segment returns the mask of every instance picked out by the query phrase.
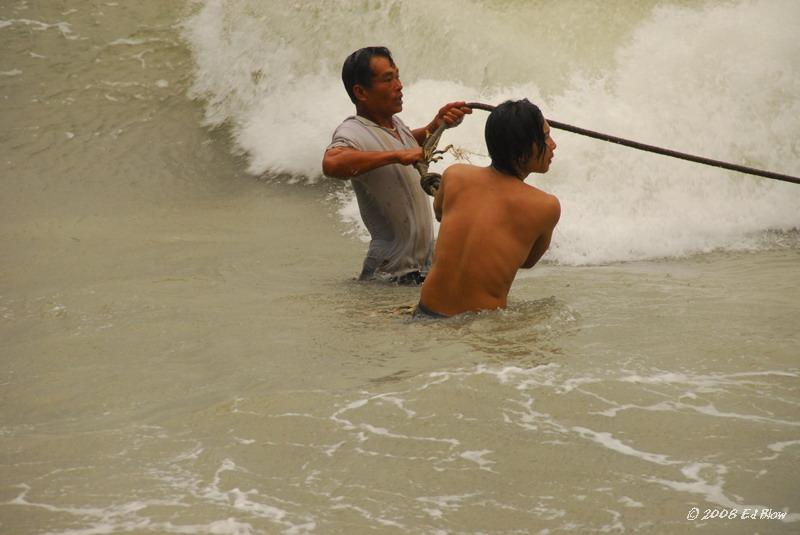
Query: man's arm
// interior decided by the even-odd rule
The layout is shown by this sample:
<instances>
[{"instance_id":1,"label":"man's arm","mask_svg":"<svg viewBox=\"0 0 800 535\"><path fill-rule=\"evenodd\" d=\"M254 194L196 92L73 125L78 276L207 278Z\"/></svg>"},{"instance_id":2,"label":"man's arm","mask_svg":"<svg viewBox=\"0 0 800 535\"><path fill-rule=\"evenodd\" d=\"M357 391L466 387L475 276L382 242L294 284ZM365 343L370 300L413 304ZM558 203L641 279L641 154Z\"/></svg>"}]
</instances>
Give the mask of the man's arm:
<instances>
[{"instance_id":1,"label":"man's arm","mask_svg":"<svg viewBox=\"0 0 800 535\"><path fill-rule=\"evenodd\" d=\"M528 256L521 267L526 269L531 268L535 265L547 250L550 244L552 235L552 228L551 230L540 236L534 244Z\"/></svg>"},{"instance_id":2,"label":"man's arm","mask_svg":"<svg viewBox=\"0 0 800 535\"><path fill-rule=\"evenodd\" d=\"M394 151L362 151L348 147L334 147L326 151L323 158L322 167L323 173L327 176L346 180L374 169L391 164L410 165L423 158L423 152L421 147L410 149Z\"/></svg>"},{"instance_id":3,"label":"man's arm","mask_svg":"<svg viewBox=\"0 0 800 535\"><path fill-rule=\"evenodd\" d=\"M419 144L422 145L428 136L434 132L440 125L442 121L450 128L458 125L463 121L464 115L472 113L472 109L465 106L465 101L454 102L449 103L442 107L434 118L428 125L412 130L412 134Z\"/></svg>"},{"instance_id":4,"label":"man's arm","mask_svg":"<svg viewBox=\"0 0 800 535\"><path fill-rule=\"evenodd\" d=\"M550 245L553 231L560 218L560 204L558 200L555 196L549 196L544 208L546 221L545 222L545 230L534 243L530 251L528 256L521 266L523 268L531 268L539 261Z\"/></svg>"},{"instance_id":5,"label":"man's arm","mask_svg":"<svg viewBox=\"0 0 800 535\"><path fill-rule=\"evenodd\" d=\"M441 222L443 213L444 195L444 186L445 174L441 179L438 187L436 190L434 198L433 207L435 217L438 222Z\"/></svg>"}]
</instances>

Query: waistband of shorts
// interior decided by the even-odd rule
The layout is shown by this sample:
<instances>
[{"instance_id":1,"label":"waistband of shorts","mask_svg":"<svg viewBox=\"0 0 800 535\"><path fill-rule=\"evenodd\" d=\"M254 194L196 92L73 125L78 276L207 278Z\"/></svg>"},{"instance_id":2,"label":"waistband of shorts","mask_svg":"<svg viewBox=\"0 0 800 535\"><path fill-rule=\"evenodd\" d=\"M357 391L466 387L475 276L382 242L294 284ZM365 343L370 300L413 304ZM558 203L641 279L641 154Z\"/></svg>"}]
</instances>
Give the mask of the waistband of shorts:
<instances>
[{"instance_id":1,"label":"waistband of shorts","mask_svg":"<svg viewBox=\"0 0 800 535\"><path fill-rule=\"evenodd\" d=\"M406 273L392 278L390 281L400 285L420 285L425 281L426 275L419 271L415 270Z\"/></svg>"},{"instance_id":2,"label":"waistband of shorts","mask_svg":"<svg viewBox=\"0 0 800 535\"><path fill-rule=\"evenodd\" d=\"M433 311L428 308L419 302L414 310L413 317L421 317L433 319L444 319L449 317L449 316Z\"/></svg>"}]
</instances>

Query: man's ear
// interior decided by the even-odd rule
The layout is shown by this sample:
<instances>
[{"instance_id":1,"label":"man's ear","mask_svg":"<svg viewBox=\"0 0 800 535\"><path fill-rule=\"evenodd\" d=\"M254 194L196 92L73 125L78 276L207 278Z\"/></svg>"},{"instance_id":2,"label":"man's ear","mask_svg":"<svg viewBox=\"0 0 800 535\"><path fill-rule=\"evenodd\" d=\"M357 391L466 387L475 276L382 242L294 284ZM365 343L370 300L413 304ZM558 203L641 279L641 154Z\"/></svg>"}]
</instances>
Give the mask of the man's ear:
<instances>
[{"instance_id":1,"label":"man's ear","mask_svg":"<svg viewBox=\"0 0 800 535\"><path fill-rule=\"evenodd\" d=\"M353 86L353 92L355 96L357 101L363 101L367 100L366 90L361 84L357 84Z\"/></svg>"}]
</instances>

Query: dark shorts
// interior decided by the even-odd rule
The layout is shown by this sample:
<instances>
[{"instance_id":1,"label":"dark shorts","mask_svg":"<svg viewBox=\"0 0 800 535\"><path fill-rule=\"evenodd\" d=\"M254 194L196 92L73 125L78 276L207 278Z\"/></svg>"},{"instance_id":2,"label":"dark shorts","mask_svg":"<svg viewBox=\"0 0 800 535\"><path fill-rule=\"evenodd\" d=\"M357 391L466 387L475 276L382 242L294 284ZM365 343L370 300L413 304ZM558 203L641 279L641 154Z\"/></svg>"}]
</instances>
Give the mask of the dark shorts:
<instances>
[{"instance_id":1,"label":"dark shorts","mask_svg":"<svg viewBox=\"0 0 800 535\"><path fill-rule=\"evenodd\" d=\"M413 271L394 278L390 280L399 285L420 285L425 281L425 276L419 271Z\"/></svg>"},{"instance_id":2,"label":"dark shorts","mask_svg":"<svg viewBox=\"0 0 800 535\"><path fill-rule=\"evenodd\" d=\"M413 313L413 318L439 319L444 319L450 317L443 314L438 313L429 309L419 302L415 309Z\"/></svg>"}]
</instances>

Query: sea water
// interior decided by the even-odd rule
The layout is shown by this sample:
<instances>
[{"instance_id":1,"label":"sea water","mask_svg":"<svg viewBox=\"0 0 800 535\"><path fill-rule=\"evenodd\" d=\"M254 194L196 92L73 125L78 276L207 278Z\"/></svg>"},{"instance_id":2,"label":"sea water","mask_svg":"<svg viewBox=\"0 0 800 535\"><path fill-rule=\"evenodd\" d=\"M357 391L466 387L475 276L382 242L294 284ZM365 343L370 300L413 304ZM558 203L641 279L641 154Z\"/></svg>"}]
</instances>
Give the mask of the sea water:
<instances>
[{"instance_id":1,"label":"sea water","mask_svg":"<svg viewBox=\"0 0 800 535\"><path fill-rule=\"evenodd\" d=\"M45 3L19 0L0 5L0 255L0 394L0 533L503 533L612 532L793 533L798 529L800 294L800 187L691 164L554 131L558 149L550 172L527 181L559 196L564 214L542 264L517 276L506 311L472 314L438 323L410 321L418 289L355 282L367 239L348 185L321 176L320 161L334 127L353 110L338 77L343 57L362 45L390 46L404 81L404 120L413 127L426 123L445 101L530 98L552 119L673 149L788 174L800 173L800 47L794 35L800 19L796 3L775 0L715 2L586 2L246 1ZM477 111L442 140L458 148L435 168L460 160L485 165L484 112Z\"/></svg>"},{"instance_id":2,"label":"sea water","mask_svg":"<svg viewBox=\"0 0 800 535\"><path fill-rule=\"evenodd\" d=\"M384 43L394 50L404 84L404 119L413 126L426 124L441 104L457 99L495 104L509 98L527 98L539 104L549 118L678 150L791 174L797 172L800 65L800 42L794 36L794 23L800 23L800 12L791 2L683 3L617 2L544 4L533 2L489 3L485 6L422 2L356 2L273 3L241 2L208 2L187 22L185 34L193 49L198 70L191 94L206 99L206 121L213 125L229 124L238 148L247 155L251 173L282 173L308 181L320 177L319 152L306 149L327 145L332 130L354 107L343 95L339 74L343 54L366 43ZM572 265L677 256L717 249L750 249L762 243L764 229L793 229L798 223L797 191L792 186L641 153L556 131L556 166L536 183L560 197L566 218L558 227L549 260ZM462 127L446 134L443 143L454 143L476 165L488 162L483 138L484 112L477 111ZM349 221L359 222L354 202L342 209Z\"/></svg>"}]
</instances>

